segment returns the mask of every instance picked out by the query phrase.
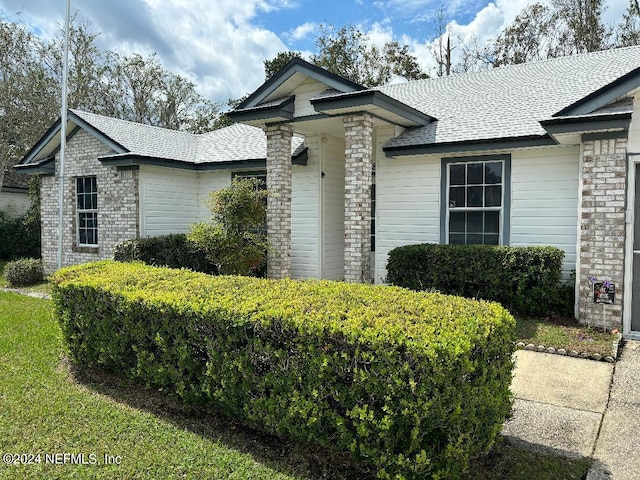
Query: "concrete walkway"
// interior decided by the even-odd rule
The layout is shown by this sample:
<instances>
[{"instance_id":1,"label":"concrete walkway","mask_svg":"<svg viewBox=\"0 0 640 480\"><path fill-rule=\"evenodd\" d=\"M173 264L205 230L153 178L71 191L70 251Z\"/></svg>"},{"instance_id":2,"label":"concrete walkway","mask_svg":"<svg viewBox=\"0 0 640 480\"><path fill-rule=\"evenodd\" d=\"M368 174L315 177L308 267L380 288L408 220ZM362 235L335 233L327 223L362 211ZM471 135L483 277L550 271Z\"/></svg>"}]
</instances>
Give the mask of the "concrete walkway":
<instances>
[{"instance_id":1,"label":"concrete walkway","mask_svg":"<svg viewBox=\"0 0 640 480\"><path fill-rule=\"evenodd\" d=\"M517 351L515 355L516 365L512 388L515 398L513 418L505 423L503 434L509 442L531 450L551 451L558 454L573 457L592 457L597 460L587 479L640 480L640 342L627 341L617 364L608 363L523 350Z\"/></svg>"}]
</instances>

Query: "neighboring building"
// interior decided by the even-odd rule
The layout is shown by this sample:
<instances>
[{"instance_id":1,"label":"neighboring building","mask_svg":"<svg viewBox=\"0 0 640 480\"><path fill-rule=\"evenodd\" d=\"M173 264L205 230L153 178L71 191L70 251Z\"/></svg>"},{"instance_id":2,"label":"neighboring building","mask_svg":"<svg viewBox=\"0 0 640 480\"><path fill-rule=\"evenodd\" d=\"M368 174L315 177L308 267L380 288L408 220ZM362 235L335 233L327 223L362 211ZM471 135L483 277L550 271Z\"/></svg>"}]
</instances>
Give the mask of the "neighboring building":
<instances>
[{"instance_id":1,"label":"neighboring building","mask_svg":"<svg viewBox=\"0 0 640 480\"><path fill-rule=\"evenodd\" d=\"M272 194L268 202L268 235L273 248L267 263L270 277L315 277L360 282L384 282L388 252L396 246L421 242L556 246L565 251L565 274L576 271L576 314L581 321L601 325L603 311L630 336L640 335L640 256L640 246L640 220L636 229L636 162L640 162L640 47L632 47L465 74L367 89L296 58L246 99L231 115L239 124L202 136L170 131L75 111L69 113L67 158L65 165L66 217L64 237L64 265L110 257L115 243L130 238L182 231L210 214L202 204L209 192L229 184L234 174L264 174ZM57 154L60 126L57 122L22 160L19 170L42 174L43 256L49 270L54 270L57 244ZM616 284L616 304L605 307L593 303L591 276Z\"/></svg>"},{"instance_id":2,"label":"neighboring building","mask_svg":"<svg viewBox=\"0 0 640 480\"><path fill-rule=\"evenodd\" d=\"M7 165L3 166L0 160L0 213L12 218L19 217L26 213L31 203L28 185L28 177L18 174L11 166L17 162L17 158L13 160L9 160Z\"/></svg>"}]
</instances>

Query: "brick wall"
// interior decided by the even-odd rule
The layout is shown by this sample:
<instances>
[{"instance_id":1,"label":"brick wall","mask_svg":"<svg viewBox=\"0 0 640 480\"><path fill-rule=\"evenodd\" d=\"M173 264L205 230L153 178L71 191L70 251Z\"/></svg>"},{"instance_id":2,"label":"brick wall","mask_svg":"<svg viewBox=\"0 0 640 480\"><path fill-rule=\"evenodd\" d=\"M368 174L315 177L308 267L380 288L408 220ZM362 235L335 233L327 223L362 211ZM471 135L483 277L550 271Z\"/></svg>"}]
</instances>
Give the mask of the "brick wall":
<instances>
[{"instance_id":1,"label":"brick wall","mask_svg":"<svg viewBox=\"0 0 640 480\"><path fill-rule=\"evenodd\" d=\"M96 158L114 152L87 132L80 131L67 143L65 165L65 197L63 243L63 266L112 258L114 245L121 241L137 237L139 233L139 172L135 170L118 171L114 168L104 167ZM41 178L42 253L46 271L50 273L57 269L58 244L59 157L56 155L56 176L46 176ZM81 248L77 246L76 231L76 185L75 178L81 176L96 176L98 193L98 248Z\"/></svg>"},{"instance_id":2,"label":"brick wall","mask_svg":"<svg viewBox=\"0 0 640 480\"><path fill-rule=\"evenodd\" d=\"M345 281L350 282L371 283L370 257L371 251L371 226L370 222L371 208L371 192L373 157L373 121L369 115L354 115L344 117L345 139L346 144L345 149L345 254L344 275Z\"/></svg>"},{"instance_id":3,"label":"brick wall","mask_svg":"<svg viewBox=\"0 0 640 480\"><path fill-rule=\"evenodd\" d=\"M626 190L626 138L614 139L592 140L583 142L582 175L582 215L580 221L580 258L578 314L580 322L598 326L603 326L603 306L593 302L593 288L590 278L595 276L598 281L610 280L616 287L615 304L606 307L604 320L608 328L619 327L622 322L623 298Z\"/></svg>"},{"instance_id":4,"label":"brick wall","mask_svg":"<svg viewBox=\"0 0 640 480\"><path fill-rule=\"evenodd\" d=\"M267 188L270 193L267 202L267 233L270 246L267 256L267 274L269 278L280 279L289 277L291 273L291 193L292 189L291 168L291 141L294 129L286 124L266 127L267 145Z\"/></svg>"}]
</instances>

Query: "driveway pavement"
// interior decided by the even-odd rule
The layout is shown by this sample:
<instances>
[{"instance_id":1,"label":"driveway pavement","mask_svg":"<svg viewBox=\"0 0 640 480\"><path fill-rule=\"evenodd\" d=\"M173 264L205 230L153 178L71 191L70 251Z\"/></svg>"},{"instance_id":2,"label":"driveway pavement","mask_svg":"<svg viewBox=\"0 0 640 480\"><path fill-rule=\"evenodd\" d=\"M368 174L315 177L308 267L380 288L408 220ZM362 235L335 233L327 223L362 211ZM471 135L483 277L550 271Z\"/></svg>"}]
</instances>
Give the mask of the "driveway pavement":
<instances>
[{"instance_id":1,"label":"driveway pavement","mask_svg":"<svg viewBox=\"0 0 640 480\"><path fill-rule=\"evenodd\" d=\"M505 423L503 434L509 442L533 450L549 451L571 457L592 457L597 460L587 479L640 480L640 342L628 341L623 348L619 361L615 364L524 350L515 352L516 367L512 387L515 398L513 417Z\"/></svg>"}]
</instances>

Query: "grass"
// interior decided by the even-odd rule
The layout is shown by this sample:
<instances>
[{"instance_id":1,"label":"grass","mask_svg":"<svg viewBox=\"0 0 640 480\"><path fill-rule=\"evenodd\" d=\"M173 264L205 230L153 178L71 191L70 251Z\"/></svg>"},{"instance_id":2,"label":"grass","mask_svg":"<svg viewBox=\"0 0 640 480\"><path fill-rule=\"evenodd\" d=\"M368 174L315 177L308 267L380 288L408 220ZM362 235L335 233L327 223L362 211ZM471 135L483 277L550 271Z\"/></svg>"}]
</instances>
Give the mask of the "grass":
<instances>
[{"instance_id":1,"label":"grass","mask_svg":"<svg viewBox=\"0 0 640 480\"><path fill-rule=\"evenodd\" d=\"M516 334L519 341L526 344L543 345L547 347L562 348L568 352L574 350L579 352L598 353L604 356L612 354L613 342L616 337L613 333L599 328L582 325L571 318L553 316L544 318L528 318L516 316Z\"/></svg>"},{"instance_id":2,"label":"grass","mask_svg":"<svg viewBox=\"0 0 640 480\"><path fill-rule=\"evenodd\" d=\"M143 479L165 478L260 479L373 479L371 473L337 454L267 436L215 414L184 406L160 392L132 384L118 377L94 371L75 370L65 361L61 333L51 314L51 302L0 291L0 444L0 453L41 453L41 463L29 465L0 465L0 479L132 478ZM473 463L469 479L583 479L589 466L589 459L569 460L551 455L524 451L498 442L492 451ZM45 453L85 454L84 462L90 462L92 453L99 465L45 464ZM120 458L120 464L104 464L104 454Z\"/></svg>"}]
</instances>

